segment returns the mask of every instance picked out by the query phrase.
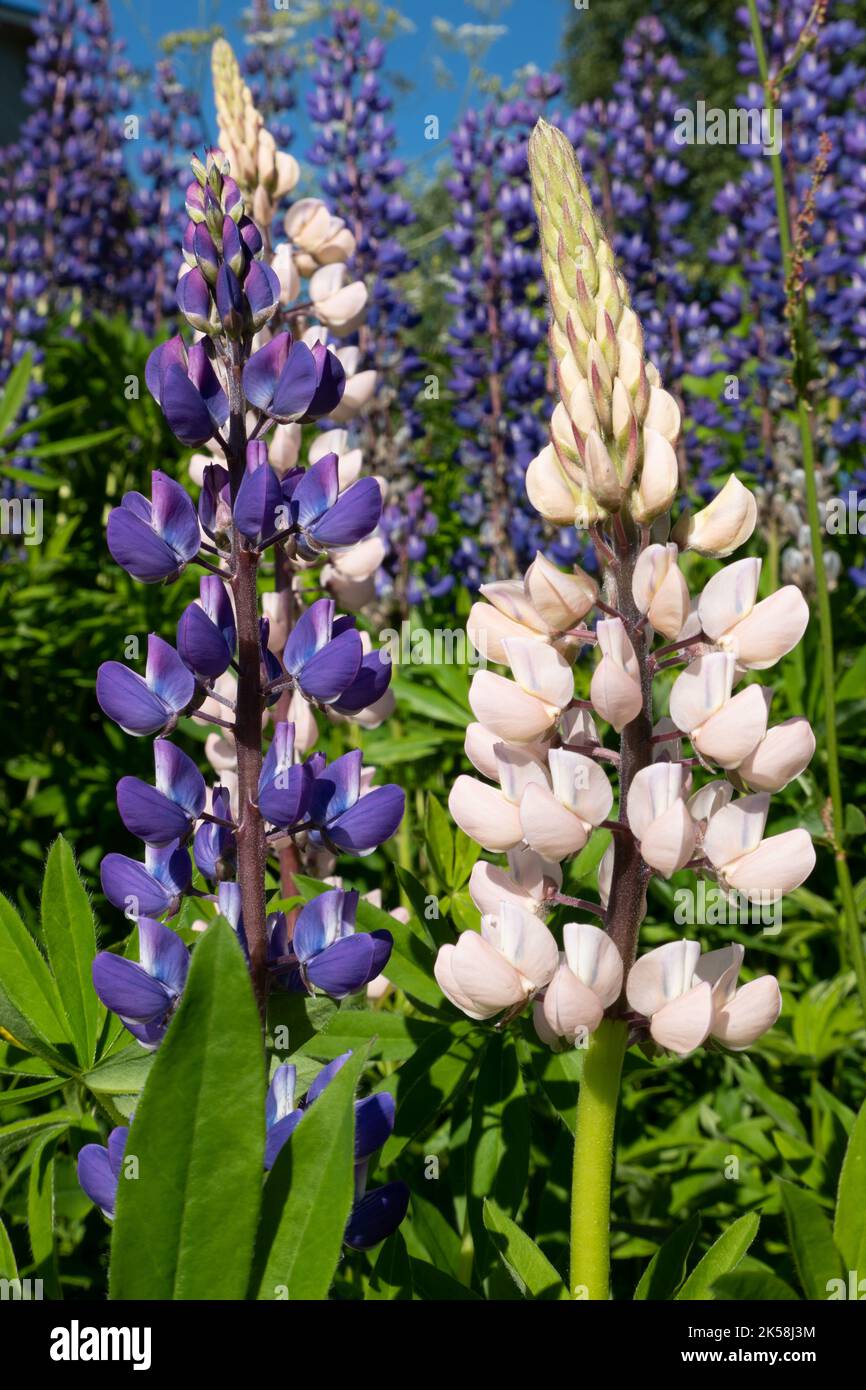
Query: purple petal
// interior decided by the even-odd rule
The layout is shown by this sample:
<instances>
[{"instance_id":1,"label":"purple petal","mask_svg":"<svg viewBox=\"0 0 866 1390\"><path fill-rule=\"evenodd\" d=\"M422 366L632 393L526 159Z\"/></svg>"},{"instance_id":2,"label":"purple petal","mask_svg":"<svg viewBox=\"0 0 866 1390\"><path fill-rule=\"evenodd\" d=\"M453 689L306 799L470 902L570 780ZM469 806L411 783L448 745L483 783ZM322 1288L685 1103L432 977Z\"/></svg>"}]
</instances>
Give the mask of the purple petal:
<instances>
[{"instance_id":1,"label":"purple petal","mask_svg":"<svg viewBox=\"0 0 866 1390\"><path fill-rule=\"evenodd\" d=\"M215 881L224 876L226 872L233 872L236 864L236 844L233 832L226 827L206 822L197 827L193 840L193 854L196 865L205 878Z\"/></svg>"},{"instance_id":2,"label":"purple petal","mask_svg":"<svg viewBox=\"0 0 866 1390\"><path fill-rule=\"evenodd\" d=\"M316 420L331 413L340 402L344 393L346 381L345 371L338 357L322 344L316 343L312 349L316 367L316 389L303 418L305 422Z\"/></svg>"},{"instance_id":3,"label":"purple petal","mask_svg":"<svg viewBox=\"0 0 866 1390\"><path fill-rule=\"evenodd\" d=\"M157 403L161 403L161 384L164 374L172 364L180 366L185 375L187 359L185 347L181 335L175 335L153 350L148 357L145 369L146 386Z\"/></svg>"},{"instance_id":4,"label":"purple petal","mask_svg":"<svg viewBox=\"0 0 866 1390\"><path fill-rule=\"evenodd\" d=\"M209 411L202 396L181 367L172 365L163 376L161 384L162 397L161 405L172 432L185 444L194 448L205 443L214 435L214 424Z\"/></svg>"},{"instance_id":5,"label":"purple petal","mask_svg":"<svg viewBox=\"0 0 866 1390\"><path fill-rule=\"evenodd\" d=\"M297 1069L293 1064L285 1063L277 1067L269 1085L266 1100L266 1124L268 1128L295 1110L295 1093L297 1078Z\"/></svg>"},{"instance_id":6,"label":"purple petal","mask_svg":"<svg viewBox=\"0 0 866 1390\"><path fill-rule=\"evenodd\" d=\"M310 534L320 546L337 548L351 546L370 535L379 523L382 511L382 494L378 484L374 478L364 478L354 484L344 492L326 514L309 527Z\"/></svg>"},{"instance_id":7,"label":"purple petal","mask_svg":"<svg viewBox=\"0 0 866 1390\"><path fill-rule=\"evenodd\" d=\"M154 742L155 786L185 811L190 818L198 817L203 809L206 797L205 781L192 759L181 748L165 739L158 739Z\"/></svg>"},{"instance_id":8,"label":"purple petal","mask_svg":"<svg viewBox=\"0 0 866 1390\"><path fill-rule=\"evenodd\" d=\"M255 326L260 327L267 319L279 300L280 292L280 283L278 277L271 267L262 262L252 262L244 282L244 290L252 312Z\"/></svg>"},{"instance_id":9,"label":"purple petal","mask_svg":"<svg viewBox=\"0 0 866 1390\"><path fill-rule=\"evenodd\" d=\"M244 474L234 503L233 512L234 523L239 532L250 541L267 540L277 531L276 510L282 503L282 495L278 477L269 464L265 463L252 471Z\"/></svg>"},{"instance_id":10,"label":"purple petal","mask_svg":"<svg viewBox=\"0 0 866 1390\"><path fill-rule=\"evenodd\" d=\"M226 671L232 659L233 649L228 646L223 632L218 628L197 602L192 602L184 611L177 626L177 649L184 663L200 678L211 679L218 677Z\"/></svg>"},{"instance_id":11,"label":"purple petal","mask_svg":"<svg viewBox=\"0 0 866 1390\"><path fill-rule=\"evenodd\" d=\"M97 700L103 712L126 732L137 736L158 733L172 721L173 713L167 706L149 687L143 678L124 664L117 662L106 662L98 668L96 683Z\"/></svg>"},{"instance_id":12,"label":"purple petal","mask_svg":"<svg viewBox=\"0 0 866 1390\"><path fill-rule=\"evenodd\" d=\"M108 1150L100 1145L92 1143L83 1147L78 1154L77 1173L79 1184L90 1200L109 1218L113 1218L119 1177L112 1171Z\"/></svg>"},{"instance_id":13,"label":"purple petal","mask_svg":"<svg viewBox=\"0 0 866 1390\"><path fill-rule=\"evenodd\" d=\"M297 676L317 652L327 644L331 637L335 608L334 600L323 598L316 601L303 611L288 640L283 653L283 662L290 675Z\"/></svg>"},{"instance_id":14,"label":"purple petal","mask_svg":"<svg viewBox=\"0 0 866 1390\"><path fill-rule=\"evenodd\" d=\"M349 931L353 921L358 895L347 894L338 888L320 894L304 906L297 918L291 944L300 962L305 964L345 934L344 926L346 898L354 896Z\"/></svg>"},{"instance_id":15,"label":"purple petal","mask_svg":"<svg viewBox=\"0 0 866 1390\"><path fill-rule=\"evenodd\" d=\"M404 1218L408 1209L410 1195L408 1186L403 1181L394 1181L368 1193L354 1206L343 1239L352 1248L362 1250L369 1249L383 1241L397 1229Z\"/></svg>"},{"instance_id":16,"label":"purple petal","mask_svg":"<svg viewBox=\"0 0 866 1390\"><path fill-rule=\"evenodd\" d=\"M195 506L184 488L178 482L156 469L152 474L151 484L153 525L157 533L183 560L188 561L196 556L200 547L200 530Z\"/></svg>"},{"instance_id":17,"label":"purple petal","mask_svg":"<svg viewBox=\"0 0 866 1390\"><path fill-rule=\"evenodd\" d=\"M352 1055L352 1051L348 1050L327 1064L317 1075L311 1084L304 1099L304 1105L307 1109L318 1098L349 1059Z\"/></svg>"},{"instance_id":18,"label":"purple petal","mask_svg":"<svg viewBox=\"0 0 866 1390\"><path fill-rule=\"evenodd\" d=\"M264 1165L266 1172L271 1169L279 1153L303 1117L305 1111L298 1109L278 1120L267 1130Z\"/></svg>"},{"instance_id":19,"label":"purple petal","mask_svg":"<svg viewBox=\"0 0 866 1390\"><path fill-rule=\"evenodd\" d=\"M138 922L139 936L139 953L141 966L155 979L179 996L184 991L190 963L190 953L180 937L171 929L152 919L142 918Z\"/></svg>"},{"instance_id":20,"label":"purple petal","mask_svg":"<svg viewBox=\"0 0 866 1390\"><path fill-rule=\"evenodd\" d=\"M211 302L210 293L207 282L200 268L196 266L180 278L177 285L176 298L179 309L192 327L204 332L209 325ZM206 230L200 226L199 232Z\"/></svg>"},{"instance_id":21,"label":"purple petal","mask_svg":"<svg viewBox=\"0 0 866 1390\"><path fill-rule=\"evenodd\" d=\"M166 912L172 904L175 895L152 875L143 864L126 856L111 852L101 861L100 878L105 895L113 905L134 917L145 916L157 916Z\"/></svg>"},{"instance_id":22,"label":"purple petal","mask_svg":"<svg viewBox=\"0 0 866 1390\"><path fill-rule=\"evenodd\" d=\"M357 992L382 972L391 954L393 939L389 931L378 931L370 933L360 933L345 937L328 946L306 964L306 974L311 983L334 998L340 999Z\"/></svg>"},{"instance_id":23,"label":"purple petal","mask_svg":"<svg viewBox=\"0 0 866 1390\"><path fill-rule=\"evenodd\" d=\"M129 1126L117 1126L109 1134L107 1144L110 1165L115 1177L119 1178L129 1132Z\"/></svg>"},{"instance_id":24,"label":"purple petal","mask_svg":"<svg viewBox=\"0 0 866 1390\"><path fill-rule=\"evenodd\" d=\"M383 1091L371 1095L355 1103L355 1161L363 1161L382 1147L393 1131L395 1119L395 1098L390 1092Z\"/></svg>"},{"instance_id":25,"label":"purple petal","mask_svg":"<svg viewBox=\"0 0 866 1390\"><path fill-rule=\"evenodd\" d=\"M312 352L304 343L296 342L292 346L275 388L273 398L268 413L275 418L282 421L296 420L304 416L316 392L317 382L316 362Z\"/></svg>"},{"instance_id":26,"label":"purple petal","mask_svg":"<svg viewBox=\"0 0 866 1390\"><path fill-rule=\"evenodd\" d=\"M251 355L243 371L243 386L248 402L262 410L266 410L270 406L279 377L287 360L292 341L290 333L281 333Z\"/></svg>"},{"instance_id":27,"label":"purple petal","mask_svg":"<svg viewBox=\"0 0 866 1390\"><path fill-rule=\"evenodd\" d=\"M195 679L174 648L155 633L148 636L148 651L146 671L148 685L172 712L179 714L188 708L195 696Z\"/></svg>"},{"instance_id":28,"label":"purple petal","mask_svg":"<svg viewBox=\"0 0 866 1390\"><path fill-rule=\"evenodd\" d=\"M315 825L326 825L355 804L360 796L360 780L363 754L361 749L354 749L331 762L322 772L317 774L311 801L310 817Z\"/></svg>"},{"instance_id":29,"label":"purple petal","mask_svg":"<svg viewBox=\"0 0 866 1390\"><path fill-rule=\"evenodd\" d=\"M298 824L305 819L312 792L313 778L307 765L297 765L279 772L273 780L259 792L259 809L264 819L276 826L287 829Z\"/></svg>"},{"instance_id":30,"label":"purple petal","mask_svg":"<svg viewBox=\"0 0 866 1390\"><path fill-rule=\"evenodd\" d=\"M189 377L205 404L214 426L219 429L228 418L229 410L228 399L214 370L205 339L193 344L189 349L188 362Z\"/></svg>"},{"instance_id":31,"label":"purple petal","mask_svg":"<svg viewBox=\"0 0 866 1390\"><path fill-rule=\"evenodd\" d=\"M95 991L106 1008L121 1017L144 1023L153 1022L162 1018L175 1000L176 992L152 977L140 964L109 952L99 952L93 960L92 973Z\"/></svg>"},{"instance_id":32,"label":"purple petal","mask_svg":"<svg viewBox=\"0 0 866 1390\"><path fill-rule=\"evenodd\" d=\"M313 656L296 678L300 688L307 697L327 704L344 692L356 678L363 658L363 649L360 634L353 629L339 635Z\"/></svg>"},{"instance_id":33,"label":"purple petal","mask_svg":"<svg viewBox=\"0 0 866 1390\"><path fill-rule=\"evenodd\" d=\"M233 653L236 641L236 630L234 612L225 583L216 575L207 575L200 580L200 597L203 610L222 633L228 647Z\"/></svg>"},{"instance_id":34,"label":"purple petal","mask_svg":"<svg viewBox=\"0 0 866 1390\"><path fill-rule=\"evenodd\" d=\"M259 795L276 777L278 773L287 771L293 765L295 728L293 723L279 720L274 727L272 739L264 758L258 786Z\"/></svg>"},{"instance_id":35,"label":"purple petal","mask_svg":"<svg viewBox=\"0 0 866 1390\"><path fill-rule=\"evenodd\" d=\"M237 225L231 217L224 217L222 231L223 258L227 261L235 275L241 276L246 259L244 243Z\"/></svg>"},{"instance_id":36,"label":"purple petal","mask_svg":"<svg viewBox=\"0 0 866 1390\"><path fill-rule=\"evenodd\" d=\"M292 516L300 527L307 528L324 515L337 502L339 490L338 457L335 452L324 455L312 465L293 489L292 498Z\"/></svg>"},{"instance_id":37,"label":"purple petal","mask_svg":"<svg viewBox=\"0 0 866 1390\"><path fill-rule=\"evenodd\" d=\"M390 838L398 828L404 814L405 794L401 788L393 784L374 789L327 825L328 838L339 848L351 853L363 855L370 852Z\"/></svg>"},{"instance_id":38,"label":"purple petal","mask_svg":"<svg viewBox=\"0 0 866 1390\"><path fill-rule=\"evenodd\" d=\"M162 845L187 837L193 820L185 810L156 788L136 777L125 776L117 783L117 806L124 825L130 833L149 844Z\"/></svg>"},{"instance_id":39,"label":"purple petal","mask_svg":"<svg viewBox=\"0 0 866 1390\"><path fill-rule=\"evenodd\" d=\"M155 533L151 525L122 505L109 513L106 532L108 548L114 560L135 579L143 583L160 583L177 577L184 567L184 563L173 549Z\"/></svg>"},{"instance_id":40,"label":"purple petal","mask_svg":"<svg viewBox=\"0 0 866 1390\"><path fill-rule=\"evenodd\" d=\"M342 713L352 714L375 704L387 690L390 681L392 668L387 655L380 652L373 652L364 657L356 678L331 707Z\"/></svg>"},{"instance_id":41,"label":"purple petal","mask_svg":"<svg viewBox=\"0 0 866 1390\"><path fill-rule=\"evenodd\" d=\"M215 294L218 313L223 329L234 334L239 333L243 322L245 305L243 293L238 278L227 264L223 263L220 267L216 284Z\"/></svg>"}]
</instances>

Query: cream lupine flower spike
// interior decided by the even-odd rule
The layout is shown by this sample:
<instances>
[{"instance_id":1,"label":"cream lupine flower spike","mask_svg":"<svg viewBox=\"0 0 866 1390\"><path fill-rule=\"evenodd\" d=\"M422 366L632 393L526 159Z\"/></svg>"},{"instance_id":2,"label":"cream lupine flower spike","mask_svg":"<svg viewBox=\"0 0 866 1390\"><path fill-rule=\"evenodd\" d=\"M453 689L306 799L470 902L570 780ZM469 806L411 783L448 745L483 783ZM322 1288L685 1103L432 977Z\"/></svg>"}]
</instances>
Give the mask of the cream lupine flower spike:
<instances>
[{"instance_id":1,"label":"cream lupine flower spike","mask_svg":"<svg viewBox=\"0 0 866 1390\"><path fill-rule=\"evenodd\" d=\"M255 105L249 88L244 81L233 50L225 39L217 39L212 48L212 70L219 131L219 146L230 162L231 169L248 205L248 211L261 225L271 226L279 200L293 190L300 177L299 165L291 154L278 150L273 135L265 128L264 119Z\"/></svg>"}]
</instances>

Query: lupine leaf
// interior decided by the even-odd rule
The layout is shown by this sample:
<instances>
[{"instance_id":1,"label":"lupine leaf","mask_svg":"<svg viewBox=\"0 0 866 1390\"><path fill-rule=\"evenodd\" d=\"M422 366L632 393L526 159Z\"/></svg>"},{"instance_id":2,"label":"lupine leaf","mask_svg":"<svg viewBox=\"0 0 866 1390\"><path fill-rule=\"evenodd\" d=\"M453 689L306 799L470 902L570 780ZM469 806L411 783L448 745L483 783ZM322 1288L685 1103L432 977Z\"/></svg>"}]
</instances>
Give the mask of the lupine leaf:
<instances>
[{"instance_id":1,"label":"lupine leaf","mask_svg":"<svg viewBox=\"0 0 866 1390\"><path fill-rule=\"evenodd\" d=\"M80 1078L94 1092L111 1095L129 1095L139 1092L143 1089L155 1060L155 1054L143 1050L137 1042L108 1057Z\"/></svg>"},{"instance_id":2,"label":"lupine leaf","mask_svg":"<svg viewBox=\"0 0 866 1390\"><path fill-rule=\"evenodd\" d=\"M278 1156L265 1184L260 1227L251 1287L257 1299L324 1300L333 1280L354 1195L354 1094L366 1060L366 1050L359 1050L345 1063L307 1112Z\"/></svg>"},{"instance_id":3,"label":"lupine leaf","mask_svg":"<svg viewBox=\"0 0 866 1390\"><path fill-rule=\"evenodd\" d=\"M753 1271L737 1271L723 1275L713 1283L713 1292L715 1299L743 1302L756 1301L799 1301L796 1292L785 1282L769 1271Z\"/></svg>"},{"instance_id":4,"label":"lupine leaf","mask_svg":"<svg viewBox=\"0 0 866 1390\"><path fill-rule=\"evenodd\" d=\"M452 888L454 878L454 842L450 820L435 797L429 792L426 799L425 835L425 846L430 866L443 887Z\"/></svg>"},{"instance_id":5,"label":"lupine leaf","mask_svg":"<svg viewBox=\"0 0 866 1390\"><path fill-rule=\"evenodd\" d=\"M783 1179L777 1179L786 1221L791 1248L806 1298L812 1300L823 1300L827 1298L829 1281L840 1276L841 1268L829 1220L819 1202L811 1193Z\"/></svg>"},{"instance_id":6,"label":"lupine leaf","mask_svg":"<svg viewBox=\"0 0 866 1390\"><path fill-rule=\"evenodd\" d=\"M56 984L45 960L14 907L0 894L0 1023L25 1049L53 1058L56 1044L69 1043L71 1039Z\"/></svg>"},{"instance_id":7,"label":"lupine leaf","mask_svg":"<svg viewBox=\"0 0 866 1390\"><path fill-rule=\"evenodd\" d=\"M755 1213L748 1213L733 1222L714 1243L698 1263L676 1295L677 1301L711 1301L714 1297L712 1287L716 1279L733 1271L746 1253L754 1240L760 1224L760 1217Z\"/></svg>"},{"instance_id":8,"label":"lupine leaf","mask_svg":"<svg viewBox=\"0 0 866 1390\"><path fill-rule=\"evenodd\" d=\"M28 1226L33 1262L33 1277L43 1280L44 1294L51 1299L63 1298L58 1273L54 1226L54 1161L57 1136L49 1134L37 1144L28 1182Z\"/></svg>"},{"instance_id":9,"label":"lupine leaf","mask_svg":"<svg viewBox=\"0 0 866 1390\"><path fill-rule=\"evenodd\" d=\"M415 1135L428 1130L441 1112L452 1100L476 1066L480 1055L480 1038L473 1026L465 1022L439 1027L427 1037L410 1059L375 1089L389 1091L396 1099L396 1119L394 1131L381 1151L379 1162L383 1167L393 1162Z\"/></svg>"},{"instance_id":10,"label":"lupine leaf","mask_svg":"<svg viewBox=\"0 0 866 1390\"><path fill-rule=\"evenodd\" d=\"M159 1050L135 1113L124 1159L137 1158L137 1170L119 1182L112 1246L110 1296L114 1299L226 1300L244 1298L252 1259L263 1172L265 1083L261 1028L245 962L233 931L218 918L196 944L184 997Z\"/></svg>"},{"instance_id":11,"label":"lupine leaf","mask_svg":"<svg viewBox=\"0 0 866 1390\"><path fill-rule=\"evenodd\" d=\"M569 1301L568 1291L557 1271L533 1240L490 1199L485 1199L483 1209L484 1224L499 1252L503 1262L525 1297L535 1299Z\"/></svg>"},{"instance_id":12,"label":"lupine leaf","mask_svg":"<svg viewBox=\"0 0 866 1390\"><path fill-rule=\"evenodd\" d=\"M413 1291L411 1266L404 1239L398 1229L382 1243L374 1265L368 1297L374 1301L407 1301L412 1299Z\"/></svg>"},{"instance_id":13,"label":"lupine leaf","mask_svg":"<svg viewBox=\"0 0 866 1390\"><path fill-rule=\"evenodd\" d=\"M33 353L29 349L12 368L3 391L0 395L0 436L4 435L11 424L16 420L25 398L33 367ZM0 440L5 446L6 440Z\"/></svg>"},{"instance_id":14,"label":"lupine leaf","mask_svg":"<svg viewBox=\"0 0 866 1390\"><path fill-rule=\"evenodd\" d=\"M6 1229L1 1218L0 1220L0 1278L15 1280L18 1276L17 1265L13 1249Z\"/></svg>"},{"instance_id":15,"label":"lupine leaf","mask_svg":"<svg viewBox=\"0 0 866 1390\"><path fill-rule=\"evenodd\" d=\"M699 1232L701 1223L699 1215L695 1214L675 1230L654 1254L642 1275L634 1294L634 1300L671 1300L685 1278L688 1260Z\"/></svg>"},{"instance_id":16,"label":"lupine leaf","mask_svg":"<svg viewBox=\"0 0 866 1390\"><path fill-rule=\"evenodd\" d=\"M840 1175L834 1225L835 1241L847 1269L860 1270L859 1260L866 1254L866 1101L858 1114L846 1151Z\"/></svg>"},{"instance_id":17,"label":"lupine leaf","mask_svg":"<svg viewBox=\"0 0 866 1390\"><path fill-rule=\"evenodd\" d=\"M94 1060L98 1035L106 1012L93 987L92 964L96 951L95 926L89 898L78 873L72 851L61 835L51 847L47 860L42 890L42 930L52 969L71 1030L78 1058L83 1067L90 1066Z\"/></svg>"},{"instance_id":18,"label":"lupine leaf","mask_svg":"<svg viewBox=\"0 0 866 1390\"><path fill-rule=\"evenodd\" d=\"M482 1301L477 1293L458 1281L451 1275L431 1264L413 1257L409 1262L414 1290L421 1299L432 1301Z\"/></svg>"},{"instance_id":19,"label":"lupine leaf","mask_svg":"<svg viewBox=\"0 0 866 1390\"><path fill-rule=\"evenodd\" d=\"M483 1221L483 1200L491 1197L506 1215L516 1215L525 1190L528 1176L530 1135L528 1102L513 1038L508 1033L491 1036L488 1040L473 1089L472 1121L467 1154L467 1182L468 1216L475 1246L476 1265L482 1275L488 1271L493 1251Z\"/></svg>"}]
</instances>

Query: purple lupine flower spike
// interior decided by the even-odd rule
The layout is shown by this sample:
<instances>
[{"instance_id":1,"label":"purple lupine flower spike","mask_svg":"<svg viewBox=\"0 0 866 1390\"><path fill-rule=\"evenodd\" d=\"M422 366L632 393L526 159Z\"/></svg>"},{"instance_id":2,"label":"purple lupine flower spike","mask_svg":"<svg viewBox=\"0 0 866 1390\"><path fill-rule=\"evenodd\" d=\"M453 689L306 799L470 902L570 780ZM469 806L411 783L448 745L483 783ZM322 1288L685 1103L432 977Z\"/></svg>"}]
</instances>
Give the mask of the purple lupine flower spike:
<instances>
[{"instance_id":1,"label":"purple lupine flower spike","mask_svg":"<svg viewBox=\"0 0 866 1390\"><path fill-rule=\"evenodd\" d=\"M311 794L313 778L308 765L294 763L294 724L279 721L275 726L272 740L264 759L259 781L258 796L259 809L263 817L273 825L288 829L297 825L305 818Z\"/></svg>"},{"instance_id":2,"label":"purple lupine flower spike","mask_svg":"<svg viewBox=\"0 0 866 1390\"><path fill-rule=\"evenodd\" d=\"M121 778L117 785L117 804L123 824L134 835L151 845L164 846L172 842L183 842L188 836L195 820L200 816L205 804L206 790L204 778L190 757L175 745L164 739L154 741L155 785L151 786L138 778L129 776Z\"/></svg>"},{"instance_id":3,"label":"purple lupine flower spike","mask_svg":"<svg viewBox=\"0 0 866 1390\"><path fill-rule=\"evenodd\" d=\"M200 580L200 600L189 605L180 618L177 631L177 650L182 659L200 680L216 679L226 671L234 655L236 643L236 631L234 613L226 588L219 576L207 575Z\"/></svg>"},{"instance_id":4,"label":"purple lupine flower spike","mask_svg":"<svg viewBox=\"0 0 866 1390\"><path fill-rule=\"evenodd\" d=\"M200 548L200 528L194 505L182 486L160 471L152 473L150 501L137 492L127 493L119 506L110 512L107 525L107 543L113 558L134 578L146 583L164 582L176 579L189 561L195 558Z\"/></svg>"},{"instance_id":5,"label":"purple lupine flower spike","mask_svg":"<svg viewBox=\"0 0 866 1390\"><path fill-rule=\"evenodd\" d=\"M156 1047L161 1040L185 987L189 965L189 952L177 934L157 921L142 916L138 923L140 959L138 963L110 952L99 952L92 966L94 989L106 1008L117 1015L136 1039L149 1049Z\"/></svg>"},{"instance_id":6,"label":"purple lupine flower spike","mask_svg":"<svg viewBox=\"0 0 866 1390\"><path fill-rule=\"evenodd\" d=\"M167 915L174 916L179 909L182 896L190 885L192 872L188 852L173 841L166 846L145 845L145 864L113 852L104 857L100 866L100 874L103 891L110 902L134 918Z\"/></svg>"},{"instance_id":7,"label":"purple lupine flower spike","mask_svg":"<svg viewBox=\"0 0 866 1390\"><path fill-rule=\"evenodd\" d=\"M139 736L168 732L174 728L180 715L192 708L196 695L195 678L173 647L155 634L149 634L145 677L141 676L123 663L111 661L101 665L97 673L96 688L97 700L104 713L128 733Z\"/></svg>"},{"instance_id":8,"label":"purple lupine flower spike","mask_svg":"<svg viewBox=\"0 0 866 1390\"><path fill-rule=\"evenodd\" d=\"M84 1192L109 1220L113 1219L116 1202L116 1197L125 1149L129 1133L129 1126L120 1126L113 1129L108 1136L107 1146L87 1144L78 1152L77 1173L79 1183Z\"/></svg>"}]
</instances>

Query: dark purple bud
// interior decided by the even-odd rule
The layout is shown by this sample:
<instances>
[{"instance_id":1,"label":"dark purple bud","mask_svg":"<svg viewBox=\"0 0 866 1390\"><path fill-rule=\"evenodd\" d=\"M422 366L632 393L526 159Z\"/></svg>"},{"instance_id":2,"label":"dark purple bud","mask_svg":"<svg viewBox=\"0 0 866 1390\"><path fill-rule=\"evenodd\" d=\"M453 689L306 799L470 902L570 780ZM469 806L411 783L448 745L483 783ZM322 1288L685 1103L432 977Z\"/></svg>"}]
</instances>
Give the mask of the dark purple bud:
<instances>
[{"instance_id":1,"label":"dark purple bud","mask_svg":"<svg viewBox=\"0 0 866 1390\"><path fill-rule=\"evenodd\" d=\"M227 216L223 220L222 236L223 250L223 258L231 270L238 279L242 279L247 257L246 248L237 225L233 219ZM216 270L213 277L216 281Z\"/></svg>"},{"instance_id":2,"label":"dark purple bud","mask_svg":"<svg viewBox=\"0 0 866 1390\"><path fill-rule=\"evenodd\" d=\"M210 286L215 285L219 268L219 258L214 241L207 228L203 223L195 227L192 239L192 248L199 271Z\"/></svg>"},{"instance_id":3,"label":"dark purple bud","mask_svg":"<svg viewBox=\"0 0 866 1390\"><path fill-rule=\"evenodd\" d=\"M117 1189L121 1172L123 1156L129 1133L128 1126L120 1126L113 1129L109 1135L107 1147L95 1144L87 1144L78 1152L77 1173L79 1183L84 1192L108 1219L113 1219L115 1209Z\"/></svg>"},{"instance_id":4,"label":"dark purple bud","mask_svg":"<svg viewBox=\"0 0 866 1390\"><path fill-rule=\"evenodd\" d=\"M211 318L211 296L206 279L199 268L195 267L179 279L176 294L177 302L181 312L194 329L206 333L212 329Z\"/></svg>"},{"instance_id":5,"label":"dark purple bud","mask_svg":"<svg viewBox=\"0 0 866 1390\"><path fill-rule=\"evenodd\" d=\"M237 277L228 265L223 263L219 270L215 292L217 312L224 333L233 338L239 338L243 333L245 304L243 291Z\"/></svg>"},{"instance_id":6,"label":"dark purple bud","mask_svg":"<svg viewBox=\"0 0 866 1390\"><path fill-rule=\"evenodd\" d=\"M204 470L202 489L199 499L198 514L201 525L211 540L218 541L229 536L232 525L232 515L229 473L223 466L218 464L209 464Z\"/></svg>"},{"instance_id":7,"label":"dark purple bud","mask_svg":"<svg viewBox=\"0 0 866 1390\"><path fill-rule=\"evenodd\" d=\"M244 283L244 290L250 310L252 330L258 332L272 317L279 303L280 287L279 279L271 267L262 262L256 261L250 267Z\"/></svg>"}]
</instances>

